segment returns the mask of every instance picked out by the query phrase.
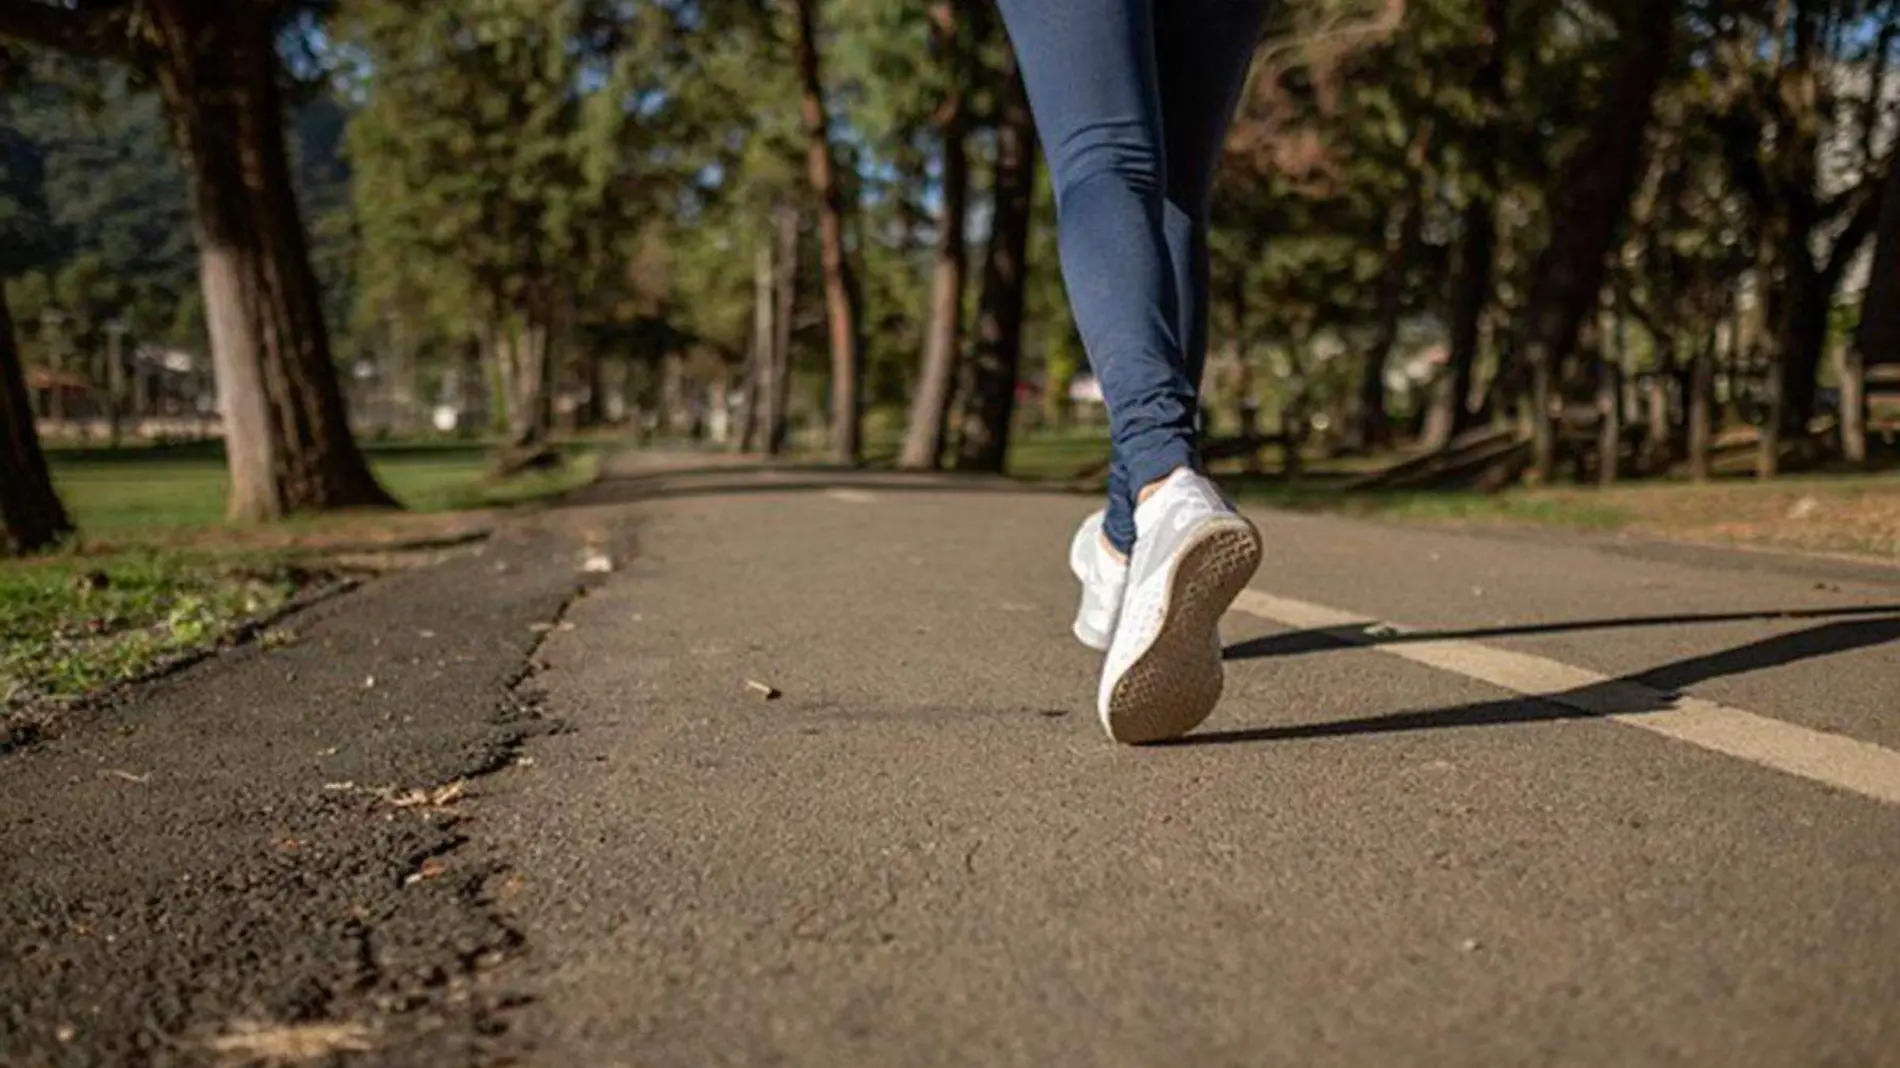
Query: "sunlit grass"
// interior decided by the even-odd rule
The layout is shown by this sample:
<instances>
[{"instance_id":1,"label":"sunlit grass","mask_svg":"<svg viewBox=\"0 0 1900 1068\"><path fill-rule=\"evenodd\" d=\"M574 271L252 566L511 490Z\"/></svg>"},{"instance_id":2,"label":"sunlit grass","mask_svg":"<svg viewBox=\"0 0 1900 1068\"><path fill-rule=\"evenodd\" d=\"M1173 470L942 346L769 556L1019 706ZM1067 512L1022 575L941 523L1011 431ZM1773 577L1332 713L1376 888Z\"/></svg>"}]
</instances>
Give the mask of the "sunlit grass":
<instances>
[{"instance_id":1,"label":"sunlit grass","mask_svg":"<svg viewBox=\"0 0 1900 1068\"><path fill-rule=\"evenodd\" d=\"M120 534L135 531L214 527L222 525L227 485L222 452L214 446L196 445L173 449L55 450L49 455L57 488L82 533ZM511 505L559 493L590 481L597 472L598 454L592 447L569 448L568 463L553 471L527 473L502 481L489 477L490 454L482 444L463 442L369 445L368 452L377 477L411 511L436 512Z\"/></svg>"},{"instance_id":2,"label":"sunlit grass","mask_svg":"<svg viewBox=\"0 0 1900 1068\"><path fill-rule=\"evenodd\" d=\"M599 448L572 445L561 468L498 480L490 476L490 454L481 445L464 441L372 445L368 450L377 475L409 512L296 518L266 527L234 526L223 521L226 479L222 455L215 445L107 450L59 449L51 453L55 482L81 533L65 551L34 559L0 562L0 709L29 702L63 701L148 672L172 657L217 642L245 622L267 616L310 585L326 581L324 548L464 533L458 512L515 506L561 494L594 479L599 469Z\"/></svg>"},{"instance_id":3,"label":"sunlit grass","mask_svg":"<svg viewBox=\"0 0 1900 1068\"><path fill-rule=\"evenodd\" d=\"M1353 490L1352 480L1401 458L1393 454L1338 459L1308 456L1302 478L1240 474L1231 463L1221 466L1219 479L1246 504L1301 512L1336 514L1429 524L1472 526L1525 526L1852 553L1900 560L1900 471L1799 474L1767 482L1734 476L1699 485L1678 477L1626 481L1608 489L1589 486L1515 487L1495 494L1455 488L1419 490ZM1010 472L1030 480L1069 483L1085 476L1099 482L1108 445L1101 430L1025 436L1011 449ZM1262 454L1267 471L1276 471L1283 458L1271 447Z\"/></svg>"},{"instance_id":4,"label":"sunlit grass","mask_svg":"<svg viewBox=\"0 0 1900 1068\"><path fill-rule=\"evenodd\" d=\"M240 621L260 617L282 606L312 576L268 553L250 557L182 552L138 551L97 558L64 555L0 566L0 707L26 699L65 699L146 672L168 657L213 642Z\"/></svg>"}]
</instances>

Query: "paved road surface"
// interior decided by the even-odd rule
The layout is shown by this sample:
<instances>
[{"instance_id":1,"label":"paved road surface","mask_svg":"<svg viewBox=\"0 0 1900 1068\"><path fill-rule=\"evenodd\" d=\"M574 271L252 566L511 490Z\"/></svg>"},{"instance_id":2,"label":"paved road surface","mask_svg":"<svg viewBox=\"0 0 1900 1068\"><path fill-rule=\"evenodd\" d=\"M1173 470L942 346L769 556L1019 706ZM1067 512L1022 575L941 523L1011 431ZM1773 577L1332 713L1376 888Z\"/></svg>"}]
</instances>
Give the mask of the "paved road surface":
<instances>
[{"instance_id":1,"label":"paved road surface","mask_svg":"<svg viewBox=\"0 0 1900 1068\"><path fill-rule=\"evenodd\" d=\"M501 966L445 981L484 1008L468 1023L439 995L412 1027L409 1010L340 993L319 1016L370 1020L367 1062L635 1066L782 1065L1900 1065L1900 572L1823 561L1558 538L1428 532L1328 518L1262 514L1269 562L1228 622L1229 699L1188 744L1133 751L1106 744L1091 710L1097 659L1068 639L1067 533L1092 502L987 483L761 471L740 467L661 471L631 459L590 501L543 525L631 539L624 564L545 627L527 680L510 680L558 730L512 740L514 764L476 781L449 865L489 872L464 897L510 935L494 948ZM544 551L524 574L573 567L569 556Z\"/></svg>"},{"instance_id":2,"label":"paved road surface","mask_svg":"<svg viewBox=\"0 0 1900 1068\"><path fill-rule=\"evenodd\" d=\"M1663 560L1565 543L1420 532L1323 518L1261 516L1270 556L1245 606L1398 622L1432 631L1360 647L1241 611L1230 617L1231 697L1190 745L1134 752L1105 745L1091 711L1096 659L1064 638L1073 593L1061 554L1086 500L964 488L798 483L740 472L648 484L633 567L576 605L544 653L548 707L574 730L533 744L534 772L508 778L489 805L521 879L515 903L533 945L536 1009L523 1016L543 1063L622 1065L1900 1064L1900 804L1900 593L1892 574L1769 570L1767 557L1685 554ZM1595 691L1637 699L1677 691L1758 717L1763 760L1839 734L1868 744L1806 778L1396 656L1434 635L1454 651L1507 650L1628 682ZM1829 774L1887 790L1886 801L1828 783ZM772 703L745 688L749 678L783 691Z\"/></svg>"}]
</instances>

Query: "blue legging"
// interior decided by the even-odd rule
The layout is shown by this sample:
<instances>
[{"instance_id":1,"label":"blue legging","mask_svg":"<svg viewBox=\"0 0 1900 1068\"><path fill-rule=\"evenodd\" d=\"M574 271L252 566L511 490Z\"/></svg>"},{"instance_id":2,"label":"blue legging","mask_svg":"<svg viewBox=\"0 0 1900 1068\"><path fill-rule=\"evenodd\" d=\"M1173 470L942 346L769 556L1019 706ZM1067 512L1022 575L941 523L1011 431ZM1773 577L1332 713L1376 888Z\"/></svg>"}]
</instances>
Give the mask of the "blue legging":
<instances>
[{"instance_id":1,"label":"blue legging","mask_svg":"<svg viewBox=\"0 0 1900 1068\"><path fill-rule=\"evenodd\" d=\"M1134 494L1178 468L1194 465L1199 384L1206 357L1208 258L1206 230L1212 176L1268 7L1268 0L998 0L1016 52L1056 189L1062 271L1074 316L1108 406L1112 439L1107 536L1124 553L1135 541Z\"/></svg>"}]
</instances>

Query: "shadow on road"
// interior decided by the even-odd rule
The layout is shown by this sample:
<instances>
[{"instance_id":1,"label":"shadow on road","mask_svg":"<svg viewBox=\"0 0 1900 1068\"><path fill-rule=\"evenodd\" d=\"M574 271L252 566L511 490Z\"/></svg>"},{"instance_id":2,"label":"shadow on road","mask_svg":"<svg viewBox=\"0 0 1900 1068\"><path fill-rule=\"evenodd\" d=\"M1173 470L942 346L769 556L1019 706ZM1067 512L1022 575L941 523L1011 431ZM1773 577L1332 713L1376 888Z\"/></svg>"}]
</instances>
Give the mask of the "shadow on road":
<instances>
[{"instance_id":1,"label":"shadow on road","mask_svg":"<svg viewBox=\"0 0 1900 1068\"><path fill-rule=\"evenodd\" d=\"M1300 655L1338 649L1431 641L1464 640L1653 627L1671 627L1744 622L1819 620L1900 614L1900 605L1864 605L1828 608L1628 617L1505 626L1459 630L1394 631L1373 629L1373 625L1305 630L1265 636L1229 646L1223 656L1228 662Z\"/></svg>"},{"instance_id":2,"label":"shadow on road","mask_svg":"<svg viewBox=\"0 0 1900 1068\"><path fill-rule=\"evenodd\" d=\"M738 463L609 475L561 504L589 507L692 498L716 498L779 494L807 494L841 490L901 493L1079 494L1083 491L1058 483L1031 483L994 475L943 472L916 473L819 466L766 465Z\"/></svg>"},{"instance_id":3,"label":"shadow on road","mask_svg":"<svg viewBox=\"0 0 1900 1068\"><path fill-rule=\"evenodd\" d=\"M1522 696L1437 709L1412 711L1326 723L1213 732L1177 740L1173 745L1209 745L1296 740L1552 721L1671 710L1676 692L1698 683L1900 641L1900 608L1852 610L1857 615L1877 614L1872 618L1840 619L1704 656L1695 657L1547 697ZM1401 635L1396 640L1421 640L1527 632L1502 628L1494 631ZM1340 644L1344 639L1327 639L1324 632L1301 632L1284 637L1310 643ZM1844 615L1850 610L1823 610L1806 616ZM1795 613L1775 613L1741 618L1785 618ZM1384 639L1359 639L1350 644L1381 644ZM1291 648L1272 655L1290 655Z\"/></svg>"}]
</instances>

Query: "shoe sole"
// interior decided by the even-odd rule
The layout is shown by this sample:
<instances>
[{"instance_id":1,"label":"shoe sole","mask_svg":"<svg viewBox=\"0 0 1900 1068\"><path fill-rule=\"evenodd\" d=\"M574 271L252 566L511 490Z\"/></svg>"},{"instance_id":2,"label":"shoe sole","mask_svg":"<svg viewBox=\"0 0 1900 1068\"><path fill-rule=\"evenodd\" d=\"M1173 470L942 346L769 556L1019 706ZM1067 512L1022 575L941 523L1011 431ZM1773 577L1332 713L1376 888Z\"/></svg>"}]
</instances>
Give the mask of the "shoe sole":
<instances>
[{"instance_id":1,"label":"shoe sole","mask_svg":"<svg viewBox=\"0 0 1900 1068\"><path fill-rule=\"evenodd\" d=\"M1213 712L1225 688L1221 646L1214 638L1221 617L1257 571L1263 551L1259 532L1243 519L1225 519L1210 523L1181 552L1168 582L1161 626L1152 642L1116 681L1102 721L1110 737L1121 744L1141 745L1178 738L1199 726Z\"/></svg>"}]
</instances>

